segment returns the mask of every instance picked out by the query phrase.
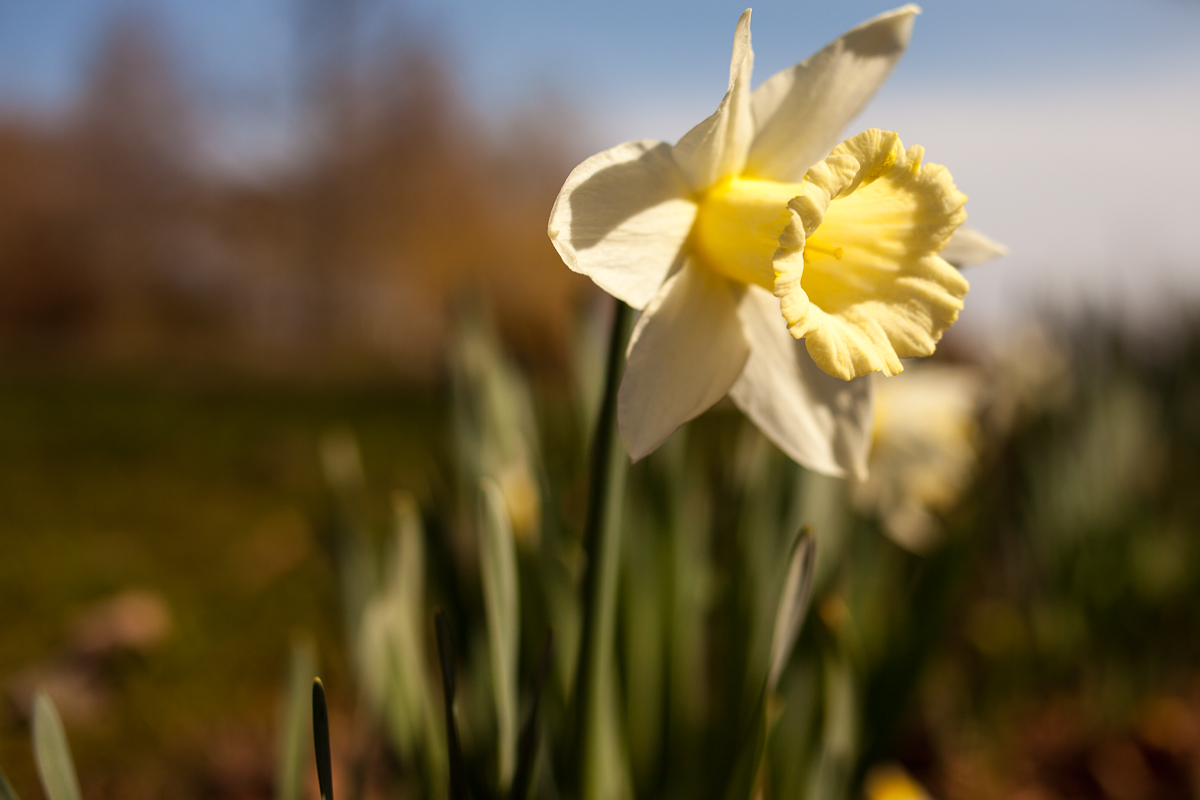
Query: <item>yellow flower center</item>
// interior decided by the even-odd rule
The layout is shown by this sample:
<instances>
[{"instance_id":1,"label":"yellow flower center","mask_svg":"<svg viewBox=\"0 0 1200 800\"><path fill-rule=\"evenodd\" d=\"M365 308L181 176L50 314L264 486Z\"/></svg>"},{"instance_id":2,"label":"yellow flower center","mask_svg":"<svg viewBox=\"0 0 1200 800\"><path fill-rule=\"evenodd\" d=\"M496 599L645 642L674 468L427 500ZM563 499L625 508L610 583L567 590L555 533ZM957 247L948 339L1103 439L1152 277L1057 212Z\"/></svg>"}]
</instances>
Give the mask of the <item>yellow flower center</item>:
<instances>
[{"instance_id":1,"label":"yellow flower center","mask_svg":"<svg viewBox=\"0 0 1200 800\"><path fill-rule=\"evenodd\" d=\"M803 194L805 185L732 176L701 194L693 230L694 251L705 265L724 276L743 283L753 283L773 290L776 280L774 257L781 244L780 238L792 217L788 202ZM863 233L849 204L845 203L847 214L834 214L832 205L825 223L804 244L804 262L842 259L845 248L835 243L844 238L861 239Z\"/></svg>"},{"instance_id":2,"label":"yellow flower center","mask_svg":"<svg viewBox=\"0 0 1200 800\"><path fill-rule=\"evenodd\" d=\"M727 277L742 283L753 283L772 290L775 280L773 257L780 244L779 239L792 217L787 203L802 192L802 184L732 177L712 187L700 196L693 231L693 251L707 267Z\"/></svg>"},{"instance_id":3,"label":"yellow flower center","mask_svg":"<svg viewBox=\"0 0 1200 800\"><path fill-rule=\"evenodd\" d=\"M956 319L968 286L957 271L937 255L965 215L962 196L943 167L922 164L923 150L917 146L906 151L895 133L873 129L846 140L823 161L811 167L800 184L733 176L699 195L690 245L696 258L708 268L735 281L767 287L780 298L781 312L794 338L805 340L809 354L825 372L847 380L877 370L892 375L903 370L900 359L931 354L943 331Z\"/></svg>"}]
</instances>

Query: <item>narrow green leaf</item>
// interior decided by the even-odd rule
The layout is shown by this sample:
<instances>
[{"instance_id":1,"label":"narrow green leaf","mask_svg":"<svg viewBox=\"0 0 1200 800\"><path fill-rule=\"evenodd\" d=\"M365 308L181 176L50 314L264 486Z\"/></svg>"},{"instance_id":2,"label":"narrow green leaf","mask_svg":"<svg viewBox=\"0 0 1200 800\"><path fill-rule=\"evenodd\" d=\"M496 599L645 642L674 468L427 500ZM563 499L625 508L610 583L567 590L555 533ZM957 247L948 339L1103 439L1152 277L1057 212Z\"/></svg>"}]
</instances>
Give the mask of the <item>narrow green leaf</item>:
<instances>
[{"instance_id":1,"label":"narrow green leaf","mask_svg":"<svg viewBox=\"0 0 1200 800\"><path fill-rule=\"evenodd\" d=\"M344 628L351 653L357 647L364 614L378 583L378 569L369 531L369 502L358 440L351 428L340 426L324 432L319 441L320 458L325 478L335 497L337 514L334 521L334 539L340 589L342 593Z\"/></svg>"},{"instance_id":2,"label":"narrow green leaf","mask_svg":"<svg viewBox=\"0 0 1200 800\"><path fill-rule=\"evenodd\" d=\"M7 779L2 770L0 770L0 800L19 800L18 796Z\"/></svg>"},{"instance_id":3,"label":"narrow green leaf","mask_svg":"<svg viewBox=\"0 0 1200 800\"><path fill-rule=\"evenodd\" d=\"M532 689L530 710L521 730L518 749L518 760L509 796L510 800L527 800L536 762L540 729L540 719L539 712L542 693L551 668L553 647L553 634L549 631L537 668Z\"/></svg>"},{"instance_id":4,"label":"narrow green leaf","mask_svg":"<svg viewBox=\"0 0 1200 800\"><path fill-rule=\"evenodd\" d=\"M443 692L450 778L449 794L450 800L470 800L467 788L468 782L454 711L456 690L455 677L455 653L448 621L440 609L435 616L435 623L443 685Z\"/></svg>"},{"instance_id":5,"label":"narrow green leaf","mask_svg":"<svg viewBox=\"0 0 1200 800\"><path fill-rule=\"evenodd\" d=\"M793 543L784 584L777 610L771 647L770 664L766 687L768 696L773 695L802 627L811 601L816 563L816 550L815 539L810 528L806 526L801 529Z\"/></svg>"},{"instance_id":6,"label":"narrow green leaf","mask_svg":"<svg viewBox=\"0 0 1200 800\"><path fill-rule=\"evenodd\" d=\"M326 695L321 681L318 677L312 683L312 712L315 756L321 800L333 800L331 752Z\"/></svg>"},{"instance_id":7,"label":"narrow green leaf","mask_svg":"<svg viewBox=\"0 0 1200 800\"><path fill-rule=\"evenodd\" d=\"M669 631L667 659L668 728L678 733L699 731L712 708L707 674L709 625L712 600L712 520L711 493L702 467L693 459L688 458L686 429L681 429L664 444L659 463L665 467L669 502L669 522L666 539L666 626ZM700 757L698 738L693 734L674 736L672 758L690 761Z\"/></svg>"},{"instance_id":8,"label":"narrow green leaf","mask_svg":"<svg viewBox=\"0 0 1200 800\"><path fill-rule=\"evenodd\" d=\"M277 800L300 800L306 759L306 734L311 722L310 686L316 673L316 656L314 644L307 638L297 638L292 645L286 686L282 697L276 773Z\"/></svg>"},{"instance_id":9,"label":"narrow green leaf","mask_svg":"<svg viewBox=\"0 0 1200 800\"><path fill-rule=\"evenodd\" d=\"M497 484L489 478L481 480L481 501L479 527L480 547L480 564L486 612L493 689L497 720L498 773L499 787L502 792L509 788L515 767L517 744L519 628L519 591L515 542L505 498Z\"/></svg>"},{"instance_id":10,"label":"narrow green leaf","mask_svg":"<svg viewBox=\"0 0 1200 800\"><path fill-rule=\"evenodd\" d=\"M395 731L401 715L407 720L402 724L411 732L414 745L420 744L431 796L444 796L446 792L447 755L442 727L437 715L436 697L427 671L425 583L426 565L423 525L418 505L410 494L401 492L393 496L395 519L395 550L388 568L387 602L394 608L394 625L390 650L395 666L395 676L387 707Z\"/></svg>"},{"instance_id":11,"label":"narrow green leaf","mask_svg":"<svg viewBox=\"0 0 1200 800\"><path fill-rule=\"evenodd\" d=\"M742 800L758 795L759 782L763 779L771 735L781 711L781 701L776 692L779 680L801 630L811 599L815 569L815 539L809 527L805 526L798 533L793 541L783 586L777 608L771 647L768 674L757 697L733 775L725 794L726 800Z\"/></svg>"},{"instance_id":12,"label":"narrow green leaf","mask_svg":"<svg viewBox=\"0 0 1200 800\"><path fill-rule=\"evenodd\" d=\"M736 453L737 480L741 488L741 511L738 522L738 585L739 627L731 644L731 653L742 653L742 682L738 719L746 719L758 703L771 669L772 642L783 587L798 526L782 519L780 514L788 505L795 466L779 452L750 424L744 425Z\"/></svg>"},{"instance_id":13,"label":"narrow green leaf","mask_svg":"<svg viewBox=\"0 0 1200 800\"><path fill-rule=\"evenodd\" d=\"M599 665L596 673L595 696L589 740L585 754L584 800L623 800L634 797L623 730L623 724L615 659L611 655L606 664Z\"/></svg>"},{"instance_id":14,"label":"narrow green leaf","mask_svg":"<svg viewBox=\"0 0 1200 800\"><path fill-rule=\"evenodd\" d=\"M658 535L661 524L641 492L631 492L623 559L621 623L625 727L632 768L641 785L651 785L662 761L667 653L671 634L684 625L684 620L672 620L668 628L669 598L660 551L666 549Z\"/></svg>"},{"instance_id":15,"label":"narrow green leaf","mask_svg":"<svg viewBox=\"0 0 1200 800\"><path fill-rule=\"evenodd\" d=\"M514 529L523 544L533 544L540 534L541 503L538 429L529 387L519 368L505 351L485 303L462 307L456 324L457 332L450 355L454 402L453 428L464 497L474 500L475 488L483 477L491 477L500 483L508 500Z\"/></svg>"},{"instance_id":16,"label":"narrow green leaf","mask_svg":"<svg viewBox=\"0 0 1200 800\"><path fill-rule=\"evenodd\" d=\"M423 528L417 504L410 494L399 492L393 496L394 516L393 539L385 564L381 589L368 602L363 615L358 642L359 677L367 703L385 721L391 741L402 761L410 761L419 749L427 752L431 745L438 751L436 773L443 771L445 756L440 751L442 737L436 721L436 707L431 694L426 663L424 593L425 558Z\"/></svg>"},{"instance_id":17,"label":"narrow green leaf","mask_svg":"<svg viewBox=\"0 0 1200 800\"><path fill-rule=\"evenodd\" d=\"M33 748L37 768L44 791L49 800L80 800L81 796L78 779L61 719L52 701L42 690L35 694L33 706Z\"/></svg>"},{"instance_id":18,"label":"narrow green leaf","mask_svg":"<svg viewBox=\"0 0 1200 800\"><path fill-rule=\"evenodd\" d=\"M854 767L860 739L859 722L861 710L852 669L844 653L833 651L825 655L824 723L821 740L822 750L817 768L813 774L808 796L844 800L850 798Z\"/></svg>"},{"instance_id":19,"label":"narrow green leaf","mask_svg":"<svg viewBox=\"0 0 1200 800\"><path fill-rule=\"evenodd\" d=\"M734 764L733 772L724 795L725 800L749 800L754 794L755 786L766 754L767 735L765 699L764 695L758 699L751 717L751 725L743 736L741 749Z\"/></svg>"}]
</instances>

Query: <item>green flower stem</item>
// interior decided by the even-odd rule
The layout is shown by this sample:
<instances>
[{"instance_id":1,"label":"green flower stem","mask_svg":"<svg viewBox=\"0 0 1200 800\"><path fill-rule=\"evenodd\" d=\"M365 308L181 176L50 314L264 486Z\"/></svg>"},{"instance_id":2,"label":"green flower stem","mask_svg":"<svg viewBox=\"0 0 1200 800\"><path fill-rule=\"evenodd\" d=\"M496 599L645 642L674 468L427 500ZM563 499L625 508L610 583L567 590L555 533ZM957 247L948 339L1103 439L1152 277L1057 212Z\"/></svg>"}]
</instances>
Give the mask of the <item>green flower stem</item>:
<instances>
[{"instance_id":1,"label":"green flower stem","mask_svg":"<svg viewBox=\"0 0 1200 800\"><path fill-rule=\"evenodd\" d=\"M618 300L615 305L607 360L603 400L599 412L591 452L588 505L584 536L583 619L574 698L575 724L571 764L579 798L593 798L596 767L591 761L603 744L598 742L606 682L611 679L620 553L620 520L629 458L617 435L617 397L633 315L629 306Z\"/></svg>"}]
</instances>

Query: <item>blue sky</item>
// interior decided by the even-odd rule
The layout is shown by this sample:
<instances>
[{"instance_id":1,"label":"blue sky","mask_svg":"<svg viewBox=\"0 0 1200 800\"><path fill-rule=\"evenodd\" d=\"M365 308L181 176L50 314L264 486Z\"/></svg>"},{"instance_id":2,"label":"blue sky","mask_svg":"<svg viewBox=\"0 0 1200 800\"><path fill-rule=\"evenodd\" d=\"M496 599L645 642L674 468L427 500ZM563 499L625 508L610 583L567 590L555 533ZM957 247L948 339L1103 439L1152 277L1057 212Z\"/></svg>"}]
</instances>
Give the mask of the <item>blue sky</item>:
<instances>
[{"instance_id":1,"label":"blue sky","mask_svg":"<svg viewBox=\"0 0 1200 800\"><path fill-rule=\"evenodd\" d=\"M694 92L719 81L726 66L714 54L728 47L731 31L744 3L721 0L492 1L480 0L348 0L357 7L366 47L401 34L432 38L450 54L465 87L484 105L501 105L546 84L566 93L604 96L655 91ZM1200 38L1200 3L1195 0L1094 0L1090 2L933 0L926 2L911 51L895 81L1004 85L1052 76L1113 75L1177 68L1180 61L1194 61ZM295 28L304 0L6 0L0 4L0 99L40 106L65 102L76 92L109 18L120 11L147 12L162 26L194 81L208 91L276 92L284 89L296 56ZM852 25L889 7L889 3L850 1L836 3L773 0L756 5L755 43L762 76L783 68Z\"/></svg>"},{"instance_id":2,"label":"blue sky","mask_svg":"<svg viewBox=\"0 0 1200 800\"><path fill-rule=\"evenodd\" d=\"M1200 128L1200 0L975 1L930 0L916 24L910 52L855 129L873 125L899 130L906 142L926 145L929 159L946 163L970 197L971 222L1011 246L1011 257L975 271L964 326L982 331L1006 326L1039 304L1108 306L1132 316L1153 316L1163 303L1200 295L1200 259L1192 240L1200 167L1192 157ZM462 89L485 118L496 124L549 90L569 104L580 121L579 156L629 138L675 139L713 110L725 87L732 30L744 3L724 0L495 0L352 0L359 11L361 48L369 52L405 36L430 41L446 53ZM208 113L219 149L235 166L285 151L294 122L298 0L0 0L0 106L48 116L68 106L83 83L108 21L117 12L147 13L161 27L191 89ZM837 3L790 0L757 3L753 23L757 81L809 54L839 33L893 4L851 1Z\"/></svg>"}]
</instances>

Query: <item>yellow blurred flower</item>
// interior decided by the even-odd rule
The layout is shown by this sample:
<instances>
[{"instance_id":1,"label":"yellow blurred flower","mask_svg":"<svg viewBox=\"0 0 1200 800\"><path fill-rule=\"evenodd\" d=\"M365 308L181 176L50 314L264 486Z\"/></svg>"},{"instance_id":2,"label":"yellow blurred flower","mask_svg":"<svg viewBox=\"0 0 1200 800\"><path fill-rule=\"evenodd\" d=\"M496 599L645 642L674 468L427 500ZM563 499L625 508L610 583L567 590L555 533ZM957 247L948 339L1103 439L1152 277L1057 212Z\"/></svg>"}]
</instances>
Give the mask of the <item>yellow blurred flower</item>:
<instances>
[{"instance_id":1,"label":"yellow blurred flower","mask_svg":"<svg viewBox=\"0 0 1200 800\"><path fill-rule=\"evenodd\" d=\"M929 794L900 765L892 763L872 768L864 782L864 795L867 800L930 800Z\"/></svg>"},{"instance_id":2,"label":"yellow blurred flower","mask_svg":"<svg viewBox=\"0 0 1200 800\"><path fill-rule=\"evenodd\" d=\"M885 533L898 544L912 552L925 552L938 543L943 533L939 514L950 509L973 478L978 458L979 429L978 414L983 389L980 375L971 367L929 363L898 378L881 382L876 401L875 430L869 477L853 487L856 506L879 514Z\"/></svg>"},{"instance_id":3,"label":"yellow blurred flower","mask_svg":"<svg viewBox=\"0 0 1200 800\"><path fill-rule=\"evenodd\" d=\"M910 4L870 20L750 92L753 53L748 9L737 24L727 93L716 112L673 145L647 140L625 143L588 159L570 174L552 211L548 233L567 265L642 312L631 339L617 407L620 434L635 461L653 451L674 429L728 395L777 446L809 468L836 475L864 473L871 428L871 372L900 373L902 358L928 355L961 309L968 283L938 252L950 245L960 266L998 254L998 247L979 234L950 239L965 217L963 196L943 167L923 164L921 147L905 149L895 133L871 129L838 144L841 130L881 85L907 46L917 7Z\"/></svg>"}]
</instances>

